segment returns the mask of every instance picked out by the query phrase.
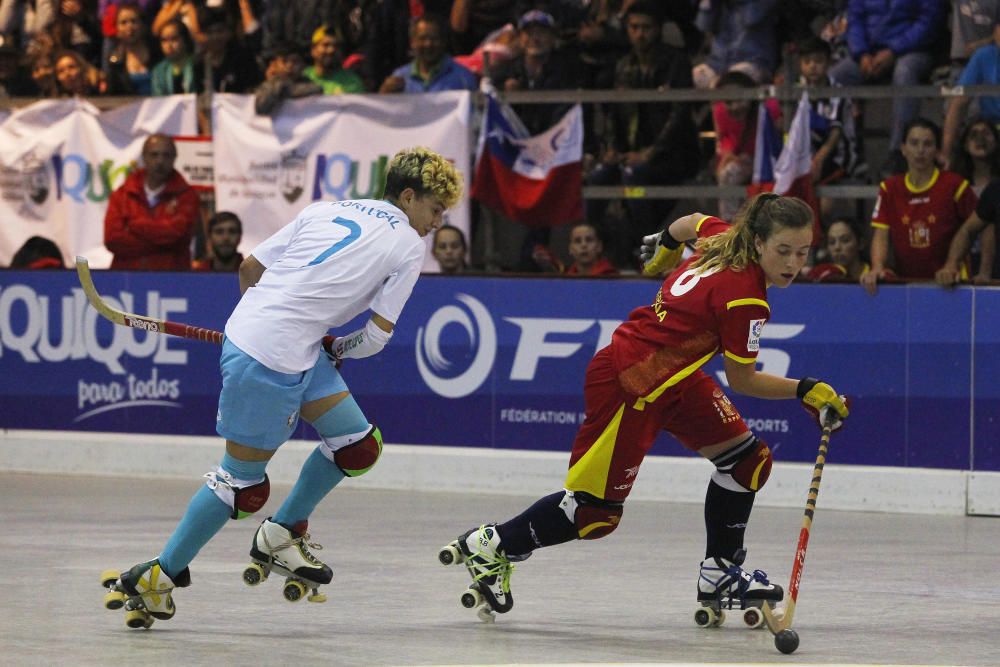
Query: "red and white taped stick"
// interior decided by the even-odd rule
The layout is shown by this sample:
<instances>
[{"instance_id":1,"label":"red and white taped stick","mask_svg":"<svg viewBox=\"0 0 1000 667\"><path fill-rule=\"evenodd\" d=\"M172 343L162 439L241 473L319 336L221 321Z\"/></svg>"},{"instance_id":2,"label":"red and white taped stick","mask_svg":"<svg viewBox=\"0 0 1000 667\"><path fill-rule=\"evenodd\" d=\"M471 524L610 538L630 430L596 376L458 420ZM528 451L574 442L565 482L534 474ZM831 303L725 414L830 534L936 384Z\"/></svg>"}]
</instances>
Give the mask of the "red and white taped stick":
<instances>
[{"instance_id":1,"label":"red and white taped stick","mask_svg":"<svg viewBox=\"0 0 1000 667\"><path fill-rule=\"evenodd\" d=\"M223 333L218 331L125 312L114 309L105 302L97 292L92 279L87 258L76 256L76 267L80 283L90 303L101 315L115 324L135 328L154 333L160 333L219 344L223 343Z\"/></svg>"}]
</instances>

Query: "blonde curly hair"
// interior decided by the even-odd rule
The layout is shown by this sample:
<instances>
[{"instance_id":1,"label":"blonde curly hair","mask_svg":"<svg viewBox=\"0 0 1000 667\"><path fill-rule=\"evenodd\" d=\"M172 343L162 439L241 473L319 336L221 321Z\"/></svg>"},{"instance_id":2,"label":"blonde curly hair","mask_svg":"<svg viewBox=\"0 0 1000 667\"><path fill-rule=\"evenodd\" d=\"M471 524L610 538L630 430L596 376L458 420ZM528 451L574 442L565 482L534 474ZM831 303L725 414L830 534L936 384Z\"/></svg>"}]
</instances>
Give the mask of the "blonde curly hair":
<instances>
[{"instance_id":1,"label":"blonde curly hair","mask_svg":"<svg viewBox=\"0 0 1000 667\"><path fill-rule=\"evenodd\" d=\"M398 152L390 162L386 177L384 196L396 200L406 188L411 188L420 196L431 196L437 199L447 208L454 206L461 197L463 189L463 179L454 165L441 155L425 147L412 147Z\"/></svg>"}]
</instances>

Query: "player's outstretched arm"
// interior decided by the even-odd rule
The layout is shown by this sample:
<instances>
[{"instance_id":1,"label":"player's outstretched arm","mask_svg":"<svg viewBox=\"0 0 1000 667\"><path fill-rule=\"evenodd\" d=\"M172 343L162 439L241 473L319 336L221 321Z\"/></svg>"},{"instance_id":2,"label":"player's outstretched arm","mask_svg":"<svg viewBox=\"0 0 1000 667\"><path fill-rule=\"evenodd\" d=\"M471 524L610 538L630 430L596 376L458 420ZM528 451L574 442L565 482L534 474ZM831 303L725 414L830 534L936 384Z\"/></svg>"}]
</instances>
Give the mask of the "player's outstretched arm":
<instances>
[{"instance_id":1,"label":"player's outstretched arm","mask_svg":"<svg viewBox=\"0 0 1000 667\"><path fill-rule=\"evenodd\" d=\"M798 398L809 412L815 416L822 427L821 414L823 408L828 407L834 412L837 418L832 425L833 430L839 429L850 412L847 400L836 392L829 384L812 378L806 378L795 380L757 371L754 363L746 364L724 357L724 367L730 387L736 392L758 398L769 399L781 399Z\"/></svg>"},{"instance_id":2,"label":"player's outstretched arm","mask_svg":"<svg viewBox=\"0 0 1000 667\"><path fill-rule=\"evenodd\" d=\"M667 224L661 232L643 237L640 256L643 266L643 274L648 277L660 275L676 267L680 260L683 252L683 243L697 239L697 223L706 216L700 213L694 213L675 220Z\"/></svg>"}]
</instances>

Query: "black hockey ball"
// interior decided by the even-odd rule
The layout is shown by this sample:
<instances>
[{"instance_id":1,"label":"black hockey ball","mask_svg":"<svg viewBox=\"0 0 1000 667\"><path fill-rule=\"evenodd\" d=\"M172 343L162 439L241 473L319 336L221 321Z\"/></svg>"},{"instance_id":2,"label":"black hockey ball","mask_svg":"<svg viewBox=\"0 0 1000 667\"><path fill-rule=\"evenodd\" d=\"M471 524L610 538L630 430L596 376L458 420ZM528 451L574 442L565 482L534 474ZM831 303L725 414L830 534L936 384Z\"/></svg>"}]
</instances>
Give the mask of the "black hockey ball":
<instances>
[{"instance_id":1,"label":"black hockey ball","mask_svg":"<svg viewBox=\"0 0 1000 667\"><path fill-rule=\"evenodd\" d=\"M794 630L786 629L779 632L775 635L774 642L777 649L784 654L791 654L799 647L799 636Z\"/></svg>"}]
</instances>

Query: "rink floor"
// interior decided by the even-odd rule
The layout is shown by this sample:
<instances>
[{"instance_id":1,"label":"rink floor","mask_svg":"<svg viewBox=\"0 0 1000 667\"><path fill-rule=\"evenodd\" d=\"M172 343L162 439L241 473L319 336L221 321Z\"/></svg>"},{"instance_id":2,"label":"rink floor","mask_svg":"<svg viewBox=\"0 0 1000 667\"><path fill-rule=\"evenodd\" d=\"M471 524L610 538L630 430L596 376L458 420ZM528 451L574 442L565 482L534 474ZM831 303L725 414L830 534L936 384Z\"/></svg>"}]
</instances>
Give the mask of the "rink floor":
<instances>
[{"instance_id":1,"label":"rink floor","mask_svg":"<svg viewBox=\"0 0 1000 667\"><path fill-rule=\"evenodd\" d=\"M1000 569L1000 519L823 511L821 494L795 616L801 647L790 657L777 652L768 631L746 629L734 614L721 629L700 629L693 622L695 582L704 544L701 504L628 502L622 526L608 539L573 543L537 552L512 575L515 608L489 626L458 603L468 581L464 568L440 566L436 551L468 527L517 514L536 498L359 490L345 482L319 507L309 531L325 548L317 554L335 570L327 604L285 603L277 576L254 589L240 581L256 519L230 523L192 564L193 585L177 593L178 615L147 630L126 629L123 612L104 610L99 575L105 568L124 568L156 556L200 482L0 474L0 511L5 519L0 544L0 664L11 665L407 665L557 664L839 664L1000 665ZM802 510L757 508L748 534L749 566L763 569L786 586ZM278 506L289 488L276 485L263 516Z\"/></svg>"}]
</instances>

